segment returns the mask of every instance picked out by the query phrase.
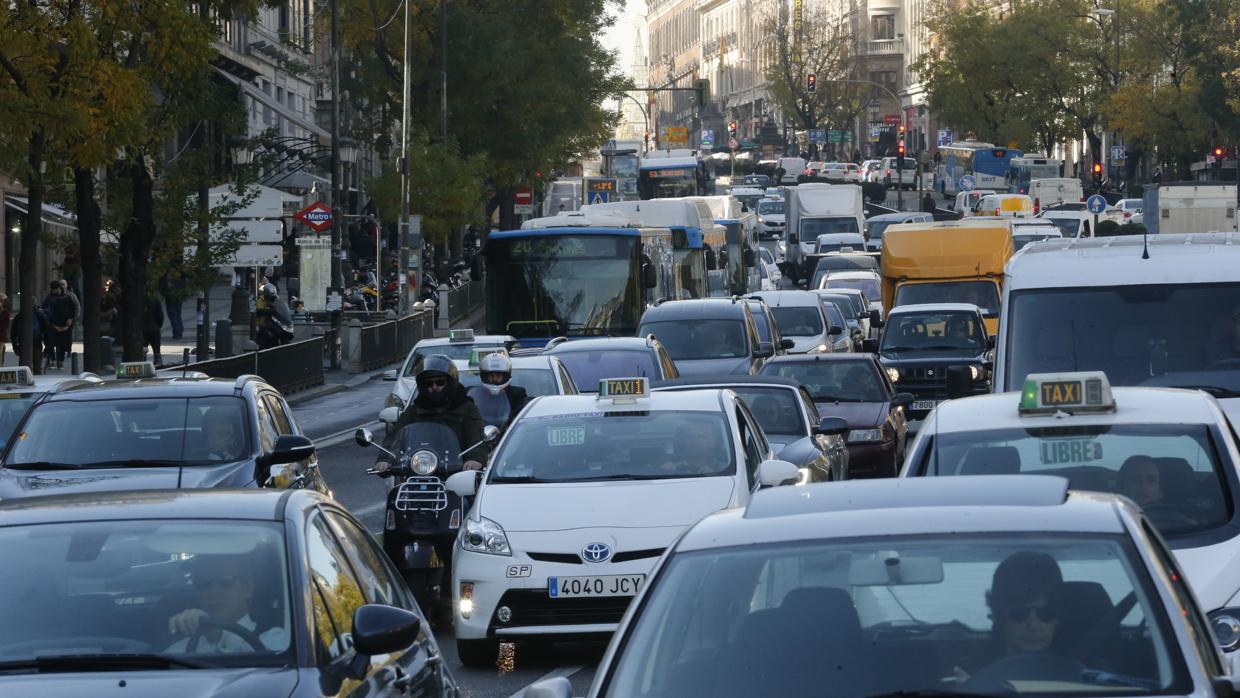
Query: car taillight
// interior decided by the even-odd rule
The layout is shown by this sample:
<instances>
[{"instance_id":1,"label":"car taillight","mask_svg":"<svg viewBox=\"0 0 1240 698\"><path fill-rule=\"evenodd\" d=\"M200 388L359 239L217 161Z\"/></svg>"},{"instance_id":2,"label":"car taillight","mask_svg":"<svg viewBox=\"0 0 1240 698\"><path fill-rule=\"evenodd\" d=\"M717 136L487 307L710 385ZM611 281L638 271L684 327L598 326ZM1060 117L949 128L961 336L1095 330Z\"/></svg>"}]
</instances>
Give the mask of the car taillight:
<instances>
[{"instance_id":1,"label":"car taillight","mask_svg":"<svg viewBox=\"0 0 1240 698\"><path fill-rule=\"evenodd\" d=\"M1125 211L1123 213L1123 217L1126 219L1130 218L1133 214L1131 212Z\"/></svg>"},{"instance_id":2,"label":"car taillight","mask_svg":"<svg viewBox=\"0 0 1240 698\"><path fill-rule=\"evenodd\" d=\"M1033 208L1035 216L1040 212L1040 198L1034 199L1034 208Z\"/></svg>"},{"instance_id":3,"label":"car taillight","mask_svg":"<svg viewBox=\"0 0 1240 698\"><path fill-rule=\"evenodd\" d=\"M889 169L885 171L885 176L891 176L892 172Z\"/></svg>"}]
</instances>

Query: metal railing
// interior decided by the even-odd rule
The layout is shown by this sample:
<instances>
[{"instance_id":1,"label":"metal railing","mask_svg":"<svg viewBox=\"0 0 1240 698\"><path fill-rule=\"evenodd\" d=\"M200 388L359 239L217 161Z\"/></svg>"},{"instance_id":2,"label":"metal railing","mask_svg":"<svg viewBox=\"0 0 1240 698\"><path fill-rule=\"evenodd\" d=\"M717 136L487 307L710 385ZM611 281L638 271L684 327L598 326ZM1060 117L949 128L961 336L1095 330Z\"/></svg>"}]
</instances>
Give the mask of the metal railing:
<instances>
[{"instance_id":1,"label":"metal railing","mask_svg":"<svg viewBox=\"0 0 1240 698\"><path fill-rule=\"evenodd\" d=\"M324 336L319 336L263 350L190 364L186 370L200 371L212 377L235 378L244 374L256 374L281 392L286 394L324 384Z\"/></svg>"},{"instance_id":2,"label":"metal railing","mask_svg":"<svg viewBox=\"0 0 1240 698\"><path fill-rule=\"evenodd\" d=\"M398 319L364 325L360 319L353 319L341 326L341 355L343 368L349 373L358 373L395 363L403 359L419 340L435 336L433 313L429 311L421 311Z\"/></svg>"}]
</instances>

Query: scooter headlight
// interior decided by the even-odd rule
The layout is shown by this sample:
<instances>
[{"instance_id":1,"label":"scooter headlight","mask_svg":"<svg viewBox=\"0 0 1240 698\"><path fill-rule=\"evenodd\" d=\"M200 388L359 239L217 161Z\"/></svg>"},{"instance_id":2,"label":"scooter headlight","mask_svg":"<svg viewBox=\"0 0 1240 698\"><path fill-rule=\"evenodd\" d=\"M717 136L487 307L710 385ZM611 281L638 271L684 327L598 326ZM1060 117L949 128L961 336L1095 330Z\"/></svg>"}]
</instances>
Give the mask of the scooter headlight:
<instances>
[{"instance_id":1,"label":"scooter headlight","mask_svg":"<svg viewBox=\"0 0 1240 698\"><path fill-rule=\"evenodd\" d=\"M428 450L419 450L412 455L409 462L412 470L415 474L424 476L433 474L438 467L439 459L434 453Z\"/></svg>"}]
</instances>

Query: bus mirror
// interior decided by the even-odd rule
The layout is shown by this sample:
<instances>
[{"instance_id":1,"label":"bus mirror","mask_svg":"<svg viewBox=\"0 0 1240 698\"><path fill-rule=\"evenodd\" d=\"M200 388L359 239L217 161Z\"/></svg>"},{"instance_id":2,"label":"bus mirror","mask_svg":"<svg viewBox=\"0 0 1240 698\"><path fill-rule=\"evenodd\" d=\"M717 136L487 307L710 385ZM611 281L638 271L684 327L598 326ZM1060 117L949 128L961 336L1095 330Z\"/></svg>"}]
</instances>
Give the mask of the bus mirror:
<instances>
[{"instance_id":1,"label":"bus mirror","mask_svg":"<svg viewBox=\"0 0 1240 698\"><path fill-rule=\"evenodd\" d=\"M644 262L642 265L642 280L644 288L652 289L657 287L657 274L654 265L650 262Z\"/></svg>"},{"instance_id":2,"label":"bus mirror","mask_svg":"<svg viewBox=\"0 0 1240 698\"><path fill-rule=\"evenodd\" d=\"M750 248L745 248L743 255L744 267L751 267L755 266L755 256L754 251Z\"/></svg>"}]
</instances>

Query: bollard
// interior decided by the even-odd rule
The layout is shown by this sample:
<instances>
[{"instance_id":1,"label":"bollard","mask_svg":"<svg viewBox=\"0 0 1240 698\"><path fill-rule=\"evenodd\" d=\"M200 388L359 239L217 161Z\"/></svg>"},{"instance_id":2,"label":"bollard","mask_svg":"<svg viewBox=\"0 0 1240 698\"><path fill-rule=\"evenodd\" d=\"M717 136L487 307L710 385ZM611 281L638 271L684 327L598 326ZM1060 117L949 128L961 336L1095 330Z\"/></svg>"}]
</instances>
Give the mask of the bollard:
<instances>
[{"instance_id":1,"label":"bollard","mask_svg":"<svg viewBox=\"0 0 1240 698\"><path fill-rule=\"evenodd\" d=\"M354 319L341 328L341 351L343 367L348 373L359 373L364 370L361 337L363 325L360 320Z\"/></svg>"},{"instance_id":2,"label":"bollard","mask_svg":"<svg viewBox=\"0 0 1240 698\"><path fill-rule=\"evenodd\" d=\"M70 366L69 373L74 376L78 375L82 372L80 364L80 358L78 352L70 352Z\"/></svg>"},{"instance_id":3,"label":"bollard","mask_svg":"<svg viewBox=\"0 0 1240 698\"><path fill-rule=\"evenodd\" d=\"M215 354L217 358L229 357L233 355L233 339L231 326L232 324L229 319L218 319L216 323Z\"/></svg>"},{"instance_id":4,"label":"bollard","mask_svg":"<svg viewBox=\"0 0 1240 698\"><path fill-rule=\"evenodd\" d=\"M100 336L98 345L100 358L100 370L106 373L111 373L115 371L116 359L114 342L112 337L106 336Z\"/></svg>"}]
</instances>

